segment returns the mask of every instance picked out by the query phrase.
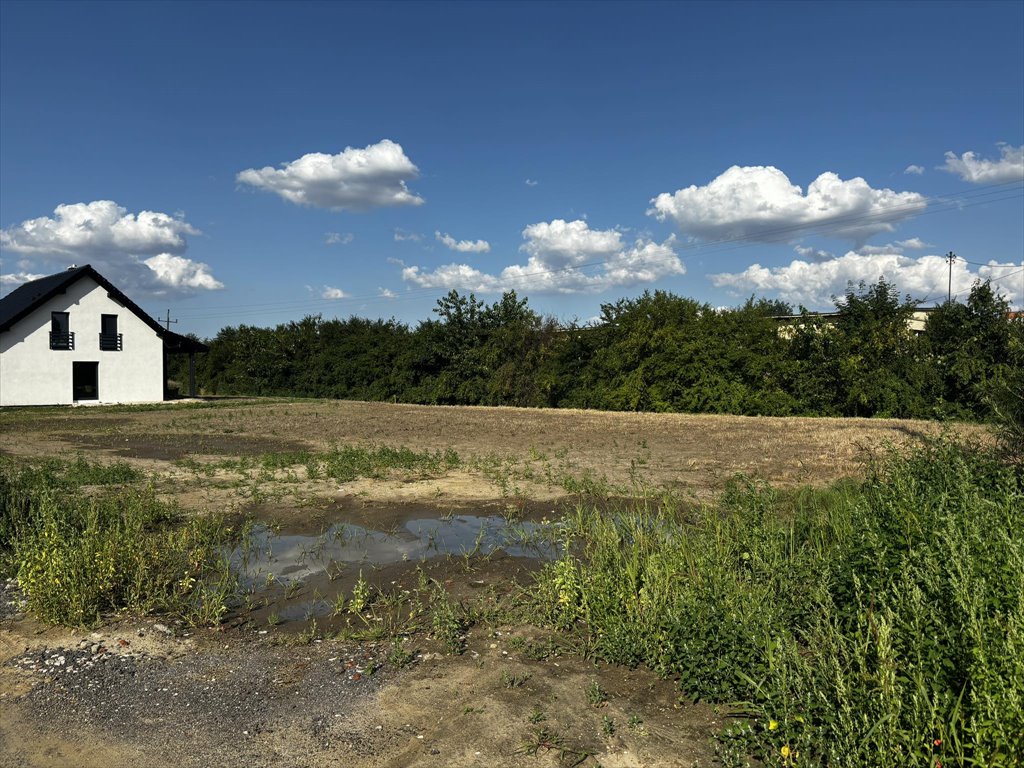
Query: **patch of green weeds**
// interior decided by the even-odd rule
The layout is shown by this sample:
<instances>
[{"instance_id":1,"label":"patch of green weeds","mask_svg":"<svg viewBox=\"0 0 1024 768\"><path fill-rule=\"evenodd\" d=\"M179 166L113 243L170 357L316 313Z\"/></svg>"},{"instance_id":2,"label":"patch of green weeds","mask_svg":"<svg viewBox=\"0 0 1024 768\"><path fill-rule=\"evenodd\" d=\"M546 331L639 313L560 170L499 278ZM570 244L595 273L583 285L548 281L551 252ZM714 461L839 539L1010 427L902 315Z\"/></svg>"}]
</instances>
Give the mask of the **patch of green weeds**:
<instances>
[{"instance_id":1,"label":"patch of green weeds","mask_svg":"<svg viewBox=\"0 0 1024 768\"><path fill-rule=\"evenodd\" d=\"M519 636L514 636L508 639L508 645L510 649L518 652L528 659L536 661L543 661L558 656L562 652L562 648L550 638L542 642L535 642Z\"/></svg>"},{"instance_id":2,"label":"patch of green weeds","mask_svg":"<svg viewBox=\"0 0 1024 768\"><path fill-rule=\"evenodd\" d=\"M607 703L608 699L607 693L595 679L585 686L585 693L588 703L593 707L602 707Z\"/></svg>"},{"instance_id":3,"label":"patch of green weeds","mask_svg":"<svg viewBox=\"0 0 1024 768\"><path fill-rule=\"evenodd\" d=\"M559 764L565 768L574 768L586 762L594 753L585 749L572 747L568 745L564 737L558 732L546 727L541 727L532 732L527 742L515 750L515 754L523 754L536 757L543 750L557 753Z\"/></svg>"},{"instance_id":4,"label":"patch of green weeds","mask_svg":"<svg viewBox=\"0 0 1024 768\"><path fill-rule=\"evenodd\" d=\"M339 482L348 482L361 477L380 478L390 471L399 471L415 473L425 476L438 474L458 467L461 462L457 453L452 450L415 452L405 447L396 448L385 446L374 448L367 448L352 446L344 446L335 448L318 457L323 466L325 475Z\"/></svg>"},{"instance_id":5,"label":"patch of green weeds","mask_svg":"<svg viewBox=\"0 0 1024 768\"><path fill-rule=\"evenodd\" d=\"M379 479L394 473L423 477L440 475L461 465L459 455L451 450L417 452L404 447L395 448L387 446L369 448L357 446L335 446L326 451L317 452L306 450L272 452L259 455L222 458L216 461L199 463L190 457L177 461L176 465L192 472L197 479L235 487L251 504L260 504L279 498L289 492L284 488L303 479L318 480L327 478L339 482L349 482L363 477ZM219 471L233 477L211 480Z\"/></svg>"},{"instance_id":6,"label":"patch of green weeds","mask_svg":"<svg viewBox=\"0 0 1024 768\"><path fill-rule=\"evenodd\" d=\"M688 698L731 703L742 716L721 738L721 757L729 766L753 759L770 766L799 764L836 766L1015 765L1024 751L1024 529L1024 473L985 451L942 439L877 459L862 482L783 492L750 478L737 478L714 506L681 509L671 500L610 510L582 504L563 521L561 555L543 568L531 595L537 619L579 639L596 659L631 666L642 664L676 679ZM598 685L590 684L586 696L593 705L603 701Z\"/></svg>"},{"instance_id":7,"label":"patch of green weeds","mask_svg":"<svg viewBox=\"0 0 1024 768\"><path fill-rule=\"evenodd\" d=\"M50 458L34 462L26 462L0 457L0 473L17 476L19 485L74 492L84 486L101 486L124 485L138 483L144 479L143 474L131 464L122 461L107 463L90 462L81 455L77 455L73 460Z\"/></svg>"},{"instance_id":8,"label":"patch of green weeds","mask_svg":"<svg viewBox=\"0 0 1024 768\"><path fill-rule=\"evenodd\" d=\"M415 659L415 652L409 647L405 638L397 638L393 641L386 660L388 665L396 669L400 669L405 667L412 663Z\"/></svg>"},{"instance_id":9,"label":"patch of green weeds","mask_svg":"<svg viewBox=\"0 0 1024 768\"><path fill-rule=\"evenodd\" d=\"M460 655L465 651L465 632L469 625L468 617L464 607L461 603L454 602L443 588L438 588L433 594L431 600L432 624L434 637L441 642L449 653Z\"/></svg>"},{"instance_id":10,"label":"patch of green weeds","mask_svg":"<svg viewBox=\"0 0 1024 768\"><path fill-rule=\"evenodd\" d=\"M322 635L315 617L309 623L306 629L295 636L296 643L302 645L308 645L319 639L322 639Z\"/></svg>"},{"instance_id":11,"label":"patch of green weeds","mask_svg":"<svg viewBox=\"0 0 1024 768\"><path fill-rule=\"evenodd\" d=\"M610 738L615 734L616 730L615 721L609 716L605 714L602 718L601 731L604 736Z\"/></svg>"},{"instance_id":12,"label":"patch of green weeds","mask_svg":"<svg viewBox=\"0 0 1024 768\"><path fill-rule=\"evenodd\" d=\"M223 517L183 515L177 507L158 500L151 487L122 486L84 495L73 491L75 484L114 485L138 478L131 467L91 466L81 458L70 464L27 467L0 460L0 553L9 571L13 571L33 613L50 624L92 625L105 613L120 611L174 614L193 624L218 623L239 594L238 583L222 551L235 534Z\"/></svg>"},{"instance_id":13,"label":"patch of green weeds","mask_svg":"<svg viewBox=\"0 0 1024 768\"><path fill-rule=\"evenodd\" d=\"M532 675L528 673L518 674L511 673L507 670L503 670L501 674L501 681L504 688L511 689L522 688Z\"/></svg>"},{"instance_id":14,"label":"patch of green weeds","mask_svg":"<svg viewBox=\"0 0 1024 768\"><path fill-rule=\"evenodd\" d=\"M371 591L369 583L363 575L362 569L360 570L358 578L353 587L352 595L347 605L348 612L352 614L361 614L370 605Z\"/></svg>"}]
</instances>

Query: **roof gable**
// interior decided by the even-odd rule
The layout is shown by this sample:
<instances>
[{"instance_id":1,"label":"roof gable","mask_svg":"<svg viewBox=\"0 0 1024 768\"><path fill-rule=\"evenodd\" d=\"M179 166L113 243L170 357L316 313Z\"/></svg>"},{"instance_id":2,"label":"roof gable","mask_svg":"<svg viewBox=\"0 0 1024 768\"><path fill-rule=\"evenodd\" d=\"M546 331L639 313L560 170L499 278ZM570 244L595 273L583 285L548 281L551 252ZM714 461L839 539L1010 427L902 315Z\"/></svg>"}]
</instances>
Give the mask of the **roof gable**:
<instances>
[{"instance_id":1,"label":"roof gable","mask_svg":"<svg viewBox=\"0 0 1024 768\"><path fill-rule=\"evenodd\" d=\"M132 312L163 338L167 333L164 328L104 277L88 264L80 267L74 267L62 272L25 283L0 300L0 332L9 330L14 324L82 278L88 276L108 291L109 296Z\"/></svg>"}]
</instances>

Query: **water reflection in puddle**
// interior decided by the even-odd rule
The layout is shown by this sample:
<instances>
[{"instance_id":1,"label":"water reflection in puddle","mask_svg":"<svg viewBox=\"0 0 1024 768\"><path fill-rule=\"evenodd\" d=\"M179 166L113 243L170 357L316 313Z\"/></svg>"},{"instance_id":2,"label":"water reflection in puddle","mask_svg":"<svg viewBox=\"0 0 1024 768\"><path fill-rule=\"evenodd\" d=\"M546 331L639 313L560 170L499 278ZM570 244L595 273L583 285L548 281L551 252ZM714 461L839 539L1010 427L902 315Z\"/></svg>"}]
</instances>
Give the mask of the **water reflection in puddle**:
<instances>
[{"instance_id":1,"label":"water reflection in puddle","mask_svg":"<svg viewBox=\"0 0 1024 768\"><path fill-rule=\"evenodd\" d=\"M319 535L280 534L261 524L254 527L244 544L232 551L231 562L246 588L253 589L262 584L279 584L283 586L353 566L382 566L449 555L486 556L500 550L511 556L551 560L557 553L555 544L542 534L542 525L530 522L509 523L503 516L454 515L450 517L408 520L393 531L385 533L349 523L335 523Z\"/></svg>"}]
</instances>

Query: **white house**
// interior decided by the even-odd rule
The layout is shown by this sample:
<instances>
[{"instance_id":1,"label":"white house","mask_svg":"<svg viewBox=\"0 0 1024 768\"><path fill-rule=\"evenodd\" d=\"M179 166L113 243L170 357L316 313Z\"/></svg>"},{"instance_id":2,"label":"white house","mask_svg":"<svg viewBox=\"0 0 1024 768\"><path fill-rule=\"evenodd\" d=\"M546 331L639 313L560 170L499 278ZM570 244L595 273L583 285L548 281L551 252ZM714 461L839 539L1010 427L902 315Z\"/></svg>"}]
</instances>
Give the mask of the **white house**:
<instances>
[{"instance_id":1,"label":"white house","mask_svg":"<svg viewBox=\"0 0 1024 768\"><path fill-rule=\"evenodd\" d=\"M195 394L194 353L207 350L206 346L164 328L93 268L87 264L23 284L0 300L0 406L93 403L133 403L161 401L165 395L167 353L190 353L191 393Z\"/></svg>"}]
</instances>

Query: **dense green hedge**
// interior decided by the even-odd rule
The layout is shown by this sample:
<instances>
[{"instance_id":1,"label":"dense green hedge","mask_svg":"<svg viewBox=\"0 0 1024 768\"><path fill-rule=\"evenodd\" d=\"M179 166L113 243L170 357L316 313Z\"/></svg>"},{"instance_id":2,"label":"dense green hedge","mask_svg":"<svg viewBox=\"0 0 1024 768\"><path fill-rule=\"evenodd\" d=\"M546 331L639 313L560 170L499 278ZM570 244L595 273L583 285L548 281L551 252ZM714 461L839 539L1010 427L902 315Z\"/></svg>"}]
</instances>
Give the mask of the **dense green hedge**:
<instances>
[{"instance_id":1,"label":"dense green hedge","mask_svg":"<svg viewBox=\"0 0 1024 768\"><path fill-rule=\"evenodd\" d=\"M287 395L440 404L469 404L774 415L811 415L988 418L994 382L1024 380L1024 363L1019 352L1011 355L1012 337L1024 334L1021 321L1006 322L1007 305L986 282L975 285L966 304L948 304L931 313L925 333L913 336L906 322L915 306L884 281L850 291L837 301L838 322L827 324L809 314L786 334L773 316L790 312L788 305L752 298L739 308L723 310L660 291L604 305L599 326L561 328L533 312L526 301L509 292L492 305L453 292L438 302L436 317L412 328L395 321L305 319L273 328L227 327L208 342L212 351L199 357L198 378L205 394Z\"/></svg>"}]
</instances>

